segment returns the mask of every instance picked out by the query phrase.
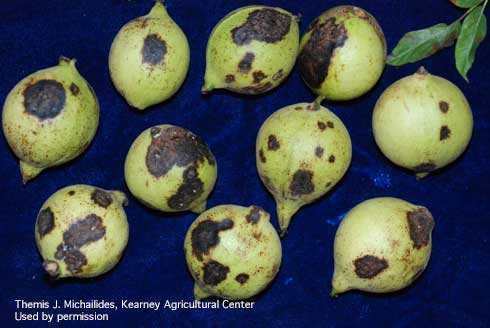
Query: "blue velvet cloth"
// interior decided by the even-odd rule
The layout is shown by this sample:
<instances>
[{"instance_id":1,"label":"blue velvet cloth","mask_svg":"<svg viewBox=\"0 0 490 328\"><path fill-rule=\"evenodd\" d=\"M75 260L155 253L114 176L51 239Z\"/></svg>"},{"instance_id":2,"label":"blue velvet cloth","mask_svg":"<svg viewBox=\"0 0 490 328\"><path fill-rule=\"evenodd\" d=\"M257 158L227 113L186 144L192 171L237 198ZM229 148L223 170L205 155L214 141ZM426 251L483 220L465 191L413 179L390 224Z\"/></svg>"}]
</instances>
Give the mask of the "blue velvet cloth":
<instances>
[{"instance_id":1,"label":"blue velvet cloth","mask_svg":"<svg viewBox=\"0 0 490 328\"><path fill-rule=\"evenodd\" d=\"M353 102L323 103L343 120L352 137L353 157L349 171L337 187L320 200L300 210L292 221L289 234L283 241L283 262L278 276L268 289L258 297L253 310L186 310L172 311L130 310L110 312L110 324L121 326L224 326L345 327L356 326L427 327L488 327L490 303L490 220L489 213L490 113L488 91L490 87L490 43L487 39L478 50L476 62L469 75L471 83L466 83L456 72L452 47L424 61L397 68L387 66L379 82L371 92ZM297 102L312 101L314 96L300 79L298 66L280 87L262 96L246 97L226 92L217 92L205 97L199 94L204 75L206 42L214 25L231 10L255 3L247 0L178 1L169 0L165 3L169 13L187 35L191 50L190 70L183 87L172 99L143 112L131 109L113 87L108 72L108 54L113 38L124 23L149 11L154 1L109 1L15 0L0 3L0 98L2 103L10 90L20 79L37 70L56 65L60 55L77 58L77 68L94 88L101 106L100 126L93 143L83 155L63 166L47 170L27 185L22 185L17 161L4 139L0 139L0 198L2 227L0 231L2 324L14 324L15 299L37 300L74 299L92 300L192 300L193 282L187 269L182 249L185 232L197 215L189 213L168 216L146 208L132 197L126 209L130 226L130 240L123 258L113 271L97 279L50 282L43 271L34 238L34 224L40 206L53 193L64 186L81 183L129 192L124 182L123 163L130 145L141 131L153 125L167 123L185 127L204 138L217 158L219 174L216 186L208 202L209 207L221 204L259 205L272 214L271 222L277 227L274 201L259 180L255 165L255 139L262 122L277 109ZM378 196L394 196L429 207L435 218L432 256L428 268L414 284L402 291L385 295L351 292L332 300L329 296L333 265L332 247L336 228L346 212L361 201ZM371 125L372 110L379 95L391 83L415 71L422 64L431 72L451 80L462 89L471 104L474 116L474 134L468 150L453 165L420 181L407 172L391 164L379 151L373 139ZM456 19L463 13L446 0L420 1L352 1L348 4L362 6L377 18L385 33L390 50L405 32ZM281 7L293 13L301 13L301 33L322 11L347 2L267 0L266 4Z\"/></svg>"}]
</instances>

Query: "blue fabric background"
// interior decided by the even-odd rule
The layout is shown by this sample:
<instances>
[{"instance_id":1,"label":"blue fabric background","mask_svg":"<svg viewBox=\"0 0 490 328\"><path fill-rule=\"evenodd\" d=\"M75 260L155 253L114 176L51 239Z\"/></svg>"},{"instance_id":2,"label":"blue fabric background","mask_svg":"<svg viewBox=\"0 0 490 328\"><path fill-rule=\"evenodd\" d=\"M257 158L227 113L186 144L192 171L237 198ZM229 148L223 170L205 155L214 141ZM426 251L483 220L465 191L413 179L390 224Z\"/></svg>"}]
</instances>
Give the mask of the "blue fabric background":
<instances>
[{"instance_id":1,"label":"blue fabric background","mask_svg":"<svg viewBox=\"0 0 490 328\"><path fill-rule=\"evenodd\" d=\"M387 67L378 85L368 94L357 100L340 103L323 103L342 119L351 134L353 149L352 165L338 187L314 204L305 207L295 216L288 235L283 241L283 263L277 278L266 291L257 298L254 310L220 311L206 310L156 311L120 311L111 314L111 323L121 326L212 326L237 325L298 327L394 326L488 327L490 303L489 212L490 113L488 91L490 87L490 43L487 39L481 46L468 85L454 69L453 47L421 62L429 71L453 81L462 89L472 106L475 124L472 142L464 155L451 166L421 181L390 163L378 150L372 137L371 116L376 99L389 84L415 71L420 64L412 64L399 68ZM243 0L182 1L168 0L166 6L170 14L186 33L191 47L190 71L182 88L171 100L143 112L130 109L112 86L107 65L108 54L113 37L125 22L147 13L154 1L107 1L18 0L0 2L0 99L2 103L10 89L22 78L36 70L56 65L60 54L77 58L79 71L93 86L100 102L101 116L99 129L93 144L82 156L63 166L47 170L26 186L22 186L17 162L4 139L0 139L0 199L1 209L0 250L1 294L0 317L4 324L13 323L14 299L44 300L65 299L192 300L193 282L187 270L182 249L185 232L197 215L188 213L168 216L146 209L132 197L126 210L130 225L130 239L125 255L115 270L97 279L49 282L44 273L34 240L34 223L38 210L47 197L63 186L82 183L128 192L123 178L123 162L130 144L141 131L155 124L169 123L187 128L204 138L217 158L219 173L217 184L209 200L209 206L227 203L262 206L272 214L272 222L277 227L274 200L262 185L256 173L254 151L256 134L262 122L277 109L294 103L313 100L314 96L301 81L297 67L283 85L263 96L245 97L221 91L203 98L199 92L204 76L206 42L212 28L229 11L255 2ZM433 254L427 270L412 286L400 292L384 295L351 292L334 299L329 298L330 282L333 271L332 245L337 226L345 213L359 202L377 196L394 196L429 207L437 223L433 235ZM349 4L361 6L373 14L382 25L390 50L405 32L443 22L450 23L463 13L447 0L419 1L353 1ZM306 1L268 0L266 4L302 14L301 31L321 12L344 1Z\"/></svg>"}]
</instances>

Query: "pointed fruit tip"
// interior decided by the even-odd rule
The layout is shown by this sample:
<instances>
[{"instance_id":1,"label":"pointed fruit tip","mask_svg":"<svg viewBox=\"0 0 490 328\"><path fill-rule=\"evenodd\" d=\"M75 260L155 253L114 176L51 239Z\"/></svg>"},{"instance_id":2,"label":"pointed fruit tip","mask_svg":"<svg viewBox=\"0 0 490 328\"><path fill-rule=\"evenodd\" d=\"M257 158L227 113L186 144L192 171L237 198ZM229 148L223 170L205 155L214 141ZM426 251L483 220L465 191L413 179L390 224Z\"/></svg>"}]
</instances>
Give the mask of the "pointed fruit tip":
<instances>
[{"instance_id":1,"label":"pointed fruit tip","mask_svg":"<svg viewBox=\"0 0 490 328\"><path fill-rule=\"evenodd\" d=\"M339 294L333 287L330 293L330 297L333 298L338 298L339 296Z\"/></svg>"},{"instance_id":2,"label":"pointed fruit tip","mask_svg":"<svg viewBox=\"0 0 490 328\"><path fill-rule=\"evenodd\" d=\"M207 202L205 201L197 205L190 209L193 213L200 214L206 210Z\"/></svg>"},{"instance_id":3,"label":"pointed fruit tip","mask_svg":"<svg viewBox=\"0 0 490 328\"><path fill-rule=\"evenodd\" d=\"M194 292L193 290L195 300L199 301L208 297L210 296L212 296L200 288L198 284L196 282L194 285Z\"/></svg>"},{"instance_id":4,"label":"pointed fruit tip","mask_svg":"<svg viewBox=\"0 0 490 328\"><path fill-rule=\"evenodd\" d=\"M421 173L416 173L415 175L417 180L420 180L428 176L429 174L429 172L419 172Z\"/></svg>"},{"instance_id":5,"label":"pointed fruit tip","mask_svg":"<svg viewBox=\"0 0 490 328\"><path fill-rule=\"evenodd\" d=\"M425 75L429 74L427 70L426 70L424 66L420 66L417 71L416 74L421 75Z\"/></svg>"},{"instance_id":6,"label":"pointed fruit tip","mask_svg":"<svg viewBox=\"0 0 490 328\"><path fill-rule=\"evenodd\" d=\"M59 274L59 266L57 262L50 260L45 260L42 265L45 270L49 275L49 276L53 278L57 278Z\"/></svg>"},{"instance_id":7,"label":"pointed fruit tip","mask_svg":"<svg viewBox=\"0 0 490 328\"><path fill-rule=\"evenodd\" d=\"M127 197L125 193L121 191L117 190L113 190L112 192L114 196L117 200L122 206L128 206L129 202Z\"/></svg>"}]
</instances>

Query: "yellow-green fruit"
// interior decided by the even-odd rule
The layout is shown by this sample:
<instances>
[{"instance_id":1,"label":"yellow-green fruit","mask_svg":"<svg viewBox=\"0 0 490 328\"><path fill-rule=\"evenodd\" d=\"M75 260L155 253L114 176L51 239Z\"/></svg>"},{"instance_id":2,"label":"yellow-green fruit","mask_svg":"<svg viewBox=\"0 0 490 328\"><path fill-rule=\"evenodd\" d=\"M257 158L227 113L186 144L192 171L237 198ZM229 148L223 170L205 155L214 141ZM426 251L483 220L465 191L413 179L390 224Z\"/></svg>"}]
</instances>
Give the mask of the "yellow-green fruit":
<instances>
[{"instance_id":1,"label":"yellow-green fruit","mask_svg":"<svg viewBox=\"0 0 490 328\"><path fill-rule=\"evenodd\" d=\"M379 79L384 69L386 54L386 41L382 30L375 18L363 9L352 6L339 6L326 11L312 22L300 41L300 53L298 59L299 66L302 78L311 90L319 95L321 99L326 98L332 100L348 100L361 96L372 88Z\"/></svg>"},{"instance_id":2,"label":"yellow-green fruit","mask_svg":"<svg viewBox=\"0 0 490 328\"><path fill-rule=\"evenodd\" d=\"M352 209L344 218L337 231L334 244L334 251L335 269L332 282L332 296L354 289L378 293L384 293L399 290L409 285L421 274L428 264L431 252L431 235L434 225L433 217L427 208L411 204L401 199L385 197L370 199L361 203Z\"/></svg>"},{"instance_id":3,"label":"yellow-green fruit","mask_svg":"<svg viewBox=\"0 0 490 328\"><path fill-rule=\"evenodd\" d=\"M448 165L461 155L466 148L471 138L473 126L473 119L471 109L464 95L459 88L449 81L443 78L429 74L422 66L415 74L401 79L390 86L385 90L378 100L373 113L372 124L375 141L385 156L398 165L411 170L415 172L418 178L422 178L430 172Z\"/></svg>"},{"instance_id":4,"label":"yellow-green fruit","mask_svg":"<svg viewBox=\"0 0 490 328\"><path fill-rule=\"evenodd\" d=\"M206 56L206 70L202 92L206 93L214 89L226 89L245 94L260 94L268 91L278 86L290 73L296 60L299 42L299 32L297 17L282 9L264 6L246 6L233 11L223 18L214 28L208 41Z\"/></svg>"},{"instance_id":5,"label":"yellow-green fruit","mask_svg":"<svg viewBox=\"0 0 490 328\"><path fill-rule=\"evenodd\" d=\"M150 12L145 16L134 19L123 26L116 36L112 44L109 56L109 67L112 80L119 93L125 98L129 105L141 110L165 100L174 95L183 83L189 68L190 54L188 42L184 33L168 14L161 0L157 0Z\"/></svg>"},{"instance_id":6,"label":"yellow-green fruit","mask_svg":"<svg viewBox=\"0 0 490 328\"><path fill-rule=\"evenodd\" d=\"M96 96L88 82L80 75L75 66L76 60L71 60L60 56L59 65L38 71L21 80L9 93L4 104L2 116L3 131L8 143L20 162L20 168L24 184L34 178L44 169L65 163L81 154L89 145L97 130L99 118L99 108Z\"/></svg>"},{"instance_id":7,"label":"yellow-green fruit","mask_svg":"<svg viewBox=\"0 0 490 328\"><path fill-rule=\"evenodd\" d=\"M166 212L174 212L190 210L196 213L204 211L206 207L206 201L214 186L217 176L217 166L215 158L206 144L200 137L187 130L180 127L169 125L158 125L143 131L133 143L127 155L125 163L125 178L129 189L136 198L149 207Z\"/></svg>"},{"instance_id":8,"label":"yellow-green fruit","mask_svg":"<svg viewBox=\"0 0 490 328\"><path fill-rule=\"evenodd\" d=\"M188 267L195 281L194 295L197 300L212 296L233 300L243 300L258 294L274 279L280 267L282 255L281 244L276 231L269 221L270 215L258 206L245 207L234 205L221 205L210 209L200 215L191 225L186 235L184 249Z\"/></svg>"},{"instance_id":9,"label":"yellow-green fruit","mask_svg":"<svg viewBox=\"0 0 490 328\"><path fill-rule=\"evenodd\" d=\"M282 108L271 115L263 124L259 131L256 142L256 158L257 168L261 179L266 187L273 195L276 201L281 234L284 235L292 217L301 206L311 203L329 191L342 177L350 166L352 152L350 136L342 121L332 112L316 103L300 103Z\"/></svg>"},{"instance_id":10,"label":"yellow-green fruit","mask_svg":"<svg viewBox=\"0 0 490 328\"><path fill-rule=\"evenodd\" d=\"M126 195L119 191L108 191L88 185L73 185L61 189L49 197L43 205L37 217L35 228L35 237L40 254L44 260L43 265L48 274L54 278L74 277L85 278L101 275L112 269L119 261L127 244L129 231L126 215L123 208L127 203Z\"/></svg>"}]
</instances>

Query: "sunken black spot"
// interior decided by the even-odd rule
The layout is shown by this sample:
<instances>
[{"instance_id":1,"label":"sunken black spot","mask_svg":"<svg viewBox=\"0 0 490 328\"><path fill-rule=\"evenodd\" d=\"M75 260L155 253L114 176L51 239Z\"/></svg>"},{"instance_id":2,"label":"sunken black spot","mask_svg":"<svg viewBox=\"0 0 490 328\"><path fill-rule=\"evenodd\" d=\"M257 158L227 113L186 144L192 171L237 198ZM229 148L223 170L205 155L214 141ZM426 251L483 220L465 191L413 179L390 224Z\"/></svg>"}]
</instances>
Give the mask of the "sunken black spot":
<instances>
[{"instance_id":1,"label":"sunken black spot","mask_svg":"<svg viewBox=\"0 0 490 328\"><path fill-rule=\"evenodd\" d=\"M60 114L60 113L64 107L66 100L66 94L63 85L57 81L53 80L40 80L26 88L24 92L24 101L25 111L41 120L50 119L55 117Z\"/></svg>"},{"instance_id":2,"label":"sunken black spot","mask_svg":"<svg viewBox=\"0 0 490 328\"><path fill-rule=\"evenodd\" d=\"M322 24L318 24L318 21L315 21L313 26L309 27L311 31L310 38L300 53L298 57L300 73L307 85L311 88L316 89L320 87L327 76L330 62L336 48L343 46L348 37L343 23L336 24L336 17L331 17Z\"/></svg>"},{"instance_id":3,"label":"sunken black spot","mask_svg":"<svg viewBox=\"0 0 490 328\"><path fill-rule=\"evenodd\" d=\"M227 76L226 74L225 81L227 83L231 83L235 81L235 76L232 74L228 74Z\"/></svg>"},{"instance_id":4,"label":"sunken black spot","mask_svg":"<svg viewBox=\"0 0 490 328\"><path fill-rule=\"evenodd\" d=\"M429 243L430 239L431 233L434 226L434 221L432 216L428 209L424 207L422 207L407 213L407 218L409 227L409 231L410 237L413 242L413 247L419 249Z\"/></svg>"},{"instance_id":5,"label":"sunken black spot","mask_svg":"<svg viewBox=\"0 0 490 328\"><path fill-rule=\"evenodd\" d=\"M257 71L253 72L253 82L256 83L260 83L263 79L267 77L262 71Z\"/></svg>"},{"instance_id":6,"label":"sunken black spot","mask_svg":"<svg viewBox=\"0 0 490 328\"><path fill-rule=\"evenodd\" d=\"M238 67L240 71L246 73L250 71L252 66L253 60L254 62L255 57L254 53L248 52L247 52L240 62L239 61Z\"/></svg>"},{"instance_id":7,"label":"sunken black spot","mask_svg":"<svg viewBox=\"0 0 490 328\"><path fill-rule=\"evenodd\" d=\"M258 223L261 217L261 210L263 209L257 206L252 206L252 208L248 215L246 217L247 222L253 224L254 224Z\"/></svg>"},{"instance_id":8,"label":"sunken black spot","mask_svg":"<svg viewBox=\"0 0 490 328\"><path fill-rule=\"evenodd\" d=\"M443 113L447 113L449 109L449 105L448 103L444 101L440 101L439 104L439 108Z\"/></svg>"},{"instance_id":9,"label":"sunken black spot","mask_svg":"<svg viewBox=\"0 0 490 328\"><path fill-rule=\"evenodd\" d=\"M219 236L219 232L227 230L232 228L234 224L232 220L227 218L219 222L208 220L203 221L198 224L196 228L192 231L191 236L192 251L199 261L203 260L202 254L208 254L210 249L216 246L220 242Z\"/></svg>"},{"instance_id":10,"label":"sunken black spot","mask_svg":"<svg viewBox=\"0 0 490 328\"><path fill-rule=\"evenodd\" d=\"M227 275L229 271L229 267L223 265L216 261L212 260L204 265L203 269L204 273L203 276L203 280L205 284L214 286L225 280Z\"/></svg>"},{"instance_id":11,"label":"sunken black spot","mask_svg":"<svg viewBox=\"0 0 490 328\"><path fill-rule=\"evenodd\" d=\"M183 183L180 185L176 194L170 197L167 203L170 208L177 210L184 210L189 208L191 204L201 196L204 190L204 185L198 175L196 167L192 165L186 169L183 173Z\"/></svg>"},{"instance_id":12,"label":"sunken black spot","mask_svg":"<svg viewBox=\"0 0 490 328\"><path fill-rule=\"evenodd\" d=\"M427 163L423 163L418 165L413 168L413 171L416 173L422 173L429 172L435 170L437 166L433 163L429 162Z\"/></svg>"},{"instance_id":13,"label":"sunken black spot","mask_svg":"<svg viewBox=\"0 0 490 328\"><path fill-rule=\"evenodd\" d=\"M88 263L86 257L79 249L85 245L94 242L103 238L106 232L106 229L102 222L102 218L95 214L91 214L86 217L77 221L70 225L69 229L63 233L63 242L58 246L54 257L59 260L63 260L66 264L69 271L74 274L82 272L82 267Z\"/></svg>"},{"instance_id":14,"label":"sunken black spot","mask_svg":"<svg viewBox=\"0 0 490 328\"><path fill-rule=\"evenodd\" d=\"M441 141L446 139L450 137L451 131L448 127L449 126L445 125L441 127L440 132L440 139Z\"/></svg>"},{"instance_id":15,"label":"sunken black spot","mask_svg":"<svg viewBox=\"0 0 490 328\"><path fill-rule=\"evenodd\" d=\"M233 40L234 43L238 45L246 45L255 40L268 43L274 43L283 39L283 37L289 33L291 22L291 17L276 10L271 8L264 8L262 9L254 10L249 14L246 22L242 25L235 28L231 31Z\"/></svg>"},{"instance_id":16,"label":"sunken black spot","mask_svg":"<svg viewBox=\"0 0 490 328\"><path fill-rule=\"evenodd\" d=\"M275 135L269 135L268 138L268 150L270 150L274 151L280 148L280 145Z\"/></svg>"},{"instance_id":17,"label":"sunken black spot","mask_svg":"<svg viewBox=\"0 0 490 328\"><path fill-rule=\"evenodd\" d=\"M322 147L319 146L315 148L315 155L319 158L321 158L323 156L324 150Z\"/></svg>"},{"instance_id":18,"label":"sunken black spot","mask_svg":"<svg viewBox=\"0 0 490 328\"><path fill-rule=\"evenodd\" d=\"M365 255L364 257L358 258L354 261L355 271L356 275L361 278L367 279L371 279L380 273L388 267L388 263L385 259L381 259L375 256L369 255Z\"/></svg>"},{"instance_id":19,"label":"sunken black spot","mask_svg":"<svg viewBox=\"0 0 490 328\"><path fill-rule=\"evenodd\" d=\"M91 200L98 205L104 208L106 208L111 204L113 200L111 195L109 192L96 188L95 188L93 192L91 194Z\"/></svg>"},{"instance_id":20,"label":"sunken black spot","mask_svg":"<svg viewBox=\"0 0 490 328\"><path fill-rule=\"evenodd\" d=\"M272 78L275 82L276 81L282 78L284 74L283 71L283 69L278 70L273 76Z\"/></svg>"},{"instance_id":21,"label":"sunken black spot","mask_svg":"<svg viewBox=\"0 0 490 328\"><path fill-rule=\"evenodd\" d=\"M334 128L334 123L330 121L329 122L328 120L327 125L329 128Z\"/></svg>"},{"instance_id":22,"label":"sunken black spot","mask_svg":"<svg viewBox=\"0 0 490 328\"><path fill-rule=\"evenodd\" d=\"M37 224L36 222L38 232L40 236L40 238L42 238L47 234L53 230L54 226L54 222L55 220L54 215L50 207L49 207L40 211L37 218Z\"/></svg>"},{"instance_id":23,"label":"sunken black spot","mask_svg":"<svg viewBox=\"0 0 490 328\"><path fill-rule=\"evenodd\" d=\"M290 185L290 189L293 195L303 195L312 193L314 190L314 186L312 180L313 172L305 170L300 169L295 172L292 180Z\"/></svg>"},{"instance_id":24,"label":"sunken black spot","mask_svg":"<svg viewBox=\"0 0 490 328\"><path fill-rule=\"evenodd\" d=\"M335 156L334 155L330 155L329 159L327 160L331 163L334 163L335 161Z\"/></svg>"},{"instance_id":25,"label":"sunken black spot","mask_svg":"<svg viewBox=\"0 0 490 328\"><path fill-rule=\"evenodd\" d=\"M162 62L167 52L166 42L160 38L157 34L150 34L145 38L144 43L142 50L142 62L148 64L152 65L156 65Z\"/></svg>"},{"instance_id":26,"label":"sunken black spot","mask_svg":"<svg viewBox=\"0 0 490 328\"><path fill-rule=\"evenodd\" d=\"M248 281L249 277L249 275L245 273L242 273L238 274L235 278L236 281L243 285L244 284Z\"/></svg>"},{"instance_id":27,"label":"sunken black spot","mask_svg":"<svg viewBox=\"0 0 490 328\"><path fill-rule=\"evenodd\" d=\"M262 163L266 163L266 158L262 149L260 149L259 152L259 156L260 160Z\"/></svg>"},{"instance_id":28,"label":"sunken black spot","mask_svg":"<svg viewBox=\"0 0 490 328\"><path fill-rule=\"evenodd\" d=\"M325 130L327 126L326 125L324 122L318 121L317 124L320 130Z\"/></svg>"},{"instance_id":29,"label":"sunken black spot","mask_svg":"<svg viewBox=\"0 0 490 328\"><path fill-rule=\"evenodd\" d=\"M189 131L179 127L172 126L172 127L163 128L155 127L150 130L152 140L146 155L146 165L149 171L153 176L158 177L165 175L174 165L181 167L185 167L192 163L196 165L207 159L210 165L215 165L215 158L203 140Z\"/></svg>"},{"instance_id":30,"label":"sunken black spot","mask_svg":"<svg viewBox=\"0 0 490 328\"><path fill-rule=\"evenodd\" d=\"M79 88L75 83L71 83L70 88L71 93L75 96L79 94Z\"/></svg>"}]
</instances>

